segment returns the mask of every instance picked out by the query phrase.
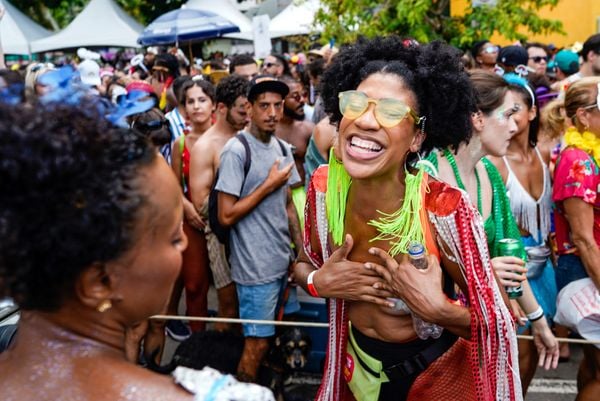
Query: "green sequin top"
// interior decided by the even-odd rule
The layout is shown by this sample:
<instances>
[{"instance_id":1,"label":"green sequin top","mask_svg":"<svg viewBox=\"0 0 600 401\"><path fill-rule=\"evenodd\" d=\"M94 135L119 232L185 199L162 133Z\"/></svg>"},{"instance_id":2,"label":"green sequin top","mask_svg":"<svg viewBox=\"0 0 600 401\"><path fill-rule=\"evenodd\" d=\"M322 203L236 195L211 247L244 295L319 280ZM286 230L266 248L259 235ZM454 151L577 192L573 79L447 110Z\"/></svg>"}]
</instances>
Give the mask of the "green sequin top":
<instances>
[{"instance_id":1,"label":"green sequin top","mask_svg":"<svg viewBox=\"0 0 600 401\"><path fill-rule=\"evenodd\" d=\"M505 238L510 238L517 239L522 244L519 229L510 208L510 205L505 186L501 176L499 172L496 168L485 156L482 160L492 186L492 212L488 218L484 221L484 228L487 238L490 251L491 257L499 256L498 251L499 240ZM432 164L436 171L433 171L424 163L425 170L432 176L437 177L438 163L438 152L432 151L425 160ZM521 246L521 254L523 259L526 260L526 254L523 245Z\"/></svg>"}]
</instances>

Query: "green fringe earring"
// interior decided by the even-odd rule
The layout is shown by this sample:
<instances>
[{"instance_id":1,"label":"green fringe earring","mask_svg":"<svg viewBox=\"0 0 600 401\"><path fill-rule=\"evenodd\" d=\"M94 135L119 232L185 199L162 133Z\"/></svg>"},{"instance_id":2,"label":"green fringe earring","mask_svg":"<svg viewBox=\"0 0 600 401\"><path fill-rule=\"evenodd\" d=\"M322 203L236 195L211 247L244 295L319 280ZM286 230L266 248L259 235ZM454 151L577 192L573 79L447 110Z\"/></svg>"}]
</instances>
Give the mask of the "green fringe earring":
<instances>
[{"instance_id":1,"label":"green fringe earring","mask_svg":"<svg viewBox=\"0 0 600 401\"><path fill-rule=\"evenodd\" d=\"M327 191L325 200L326 204L328 226L331 233L334 244L339 245L343 244L344 234L344 223L347 199L349 190L351 183L351 178L340 161L336 158L333 146L330 151L328 169Z\"/></svg>"},{"instance_id":2,"label":"green fringe earring","mask_svg":"<svg viewBox=\"0 0 600 401\"><path fill-rule=\"evenodd\" d=\"M389 254L393 257L401 253L407 253L409 244L414 241L424 244L424 237L423 230L420 219L420 212L422 205L421 185L424 175L424 168L419 168L416 176L405 170L405 195L403 203L400 209L393 213L389 214L378 211L383 216L375 220L371 220L368 224L377 228L380 234L370 241L388 241L391 245Z\"/></svg>"}]
</instances>

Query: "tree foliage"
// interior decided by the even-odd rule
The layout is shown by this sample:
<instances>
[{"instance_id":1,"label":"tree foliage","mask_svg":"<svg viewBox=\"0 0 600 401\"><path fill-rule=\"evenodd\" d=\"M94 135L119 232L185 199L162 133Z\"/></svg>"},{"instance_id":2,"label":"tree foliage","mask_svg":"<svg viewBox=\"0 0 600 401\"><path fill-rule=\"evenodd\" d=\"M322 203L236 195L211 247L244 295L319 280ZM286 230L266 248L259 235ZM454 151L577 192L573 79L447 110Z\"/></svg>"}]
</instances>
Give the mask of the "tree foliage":
<instances>
[{"instance_id":1,"label":"tree foliage","mask_svg":"<svg viewBox=\"0 0 600 401\"><path fill-rule=\"evenodd\" d=\"M10 0L12 4L18 8L34 20L47 28L55 30L61 29L70 23L81 11L88 4L90 0ZM128 13L142 24L146 25L162 14L177 8L183 4L186 0L164 0L160 1L148 0L116 0L117 3Z\"/></svg>"},{"instance_id":2,"label":"tree foliage","mask_svg":"<svg viewBox=\"0 0 600 401\"><path fill-rule=\"evenodd\" d=\"M560 0L498 0L495 6L488 5L472 7L470 1L463 15L450 15L450 0L321 0L322 7L317 14L315 23L323 29L322 40L335 39L337 43L351 42L359 36L370 37L394 33L415 38L420 42L428 42L435 39L442 39L449 43L459 47L467 47L479 39L491 37L494 33L498 33L510 40L526 40L529 34L542 34L554 32L563 33L561 21L541 18L538 14L539 9L546 6L555 7Z\"/></svg>"}]
</instances>

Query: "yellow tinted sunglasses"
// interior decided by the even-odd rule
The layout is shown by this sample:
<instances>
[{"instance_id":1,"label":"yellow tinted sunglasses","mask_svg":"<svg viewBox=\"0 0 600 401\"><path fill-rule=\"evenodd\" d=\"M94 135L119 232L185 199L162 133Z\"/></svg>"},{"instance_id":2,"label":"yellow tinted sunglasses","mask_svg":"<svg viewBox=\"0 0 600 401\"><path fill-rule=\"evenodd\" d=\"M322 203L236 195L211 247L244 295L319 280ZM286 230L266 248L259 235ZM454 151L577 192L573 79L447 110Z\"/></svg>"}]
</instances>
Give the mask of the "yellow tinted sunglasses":
<instances>
[{"instance_id":1,"label":"yellow tinted sunglasses","mask_svg":"<svg viewBox=\"0 0 600 401\"><path fill-rule=\"evenodd\" d=\"M344 117L354 120L364 114L368 108L370 103L375 103L374 115L376 119L381 126L388 128L395 126L401 122L408 114L412 117L415 125L419 125L424 117L419 117L410 107L400 100L387 98L378 100L370 98L360 91L351 90L339 93L339 103L340 111Z\"/></svg>"}]
</instances>

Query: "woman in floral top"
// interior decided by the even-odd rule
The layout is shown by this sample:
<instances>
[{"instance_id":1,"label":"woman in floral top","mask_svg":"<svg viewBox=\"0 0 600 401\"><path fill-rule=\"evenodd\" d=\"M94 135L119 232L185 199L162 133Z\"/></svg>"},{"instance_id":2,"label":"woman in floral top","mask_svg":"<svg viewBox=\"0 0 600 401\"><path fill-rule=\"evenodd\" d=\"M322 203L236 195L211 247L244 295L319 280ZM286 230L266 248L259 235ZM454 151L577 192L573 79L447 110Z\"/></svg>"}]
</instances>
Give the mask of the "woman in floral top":
<instances>
[{"instance_id":1,"label":"woman in floral top","mask_svg":"<svg viewBox=\"0 0 600 401\"><path fill-rule=\"evenodd\" d=\"M553 199L556 203L555 224L558 250L557 285L559 291L571 282L589 276L597 288L600 288L600 197L597 195L600 183L600 137L600 77L582 79L571 86L565 96L564 108L573 125L565 135L566 148L561 152L557 162L553 192ZM596 399L600 386L598 372L600 372L600 349L587 344L584 348L584 356L578 378L579 400L589 400Z\"/></svg>"}]
</instances>

